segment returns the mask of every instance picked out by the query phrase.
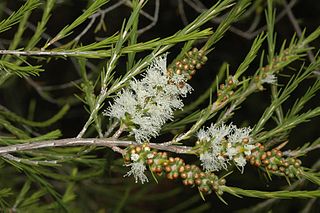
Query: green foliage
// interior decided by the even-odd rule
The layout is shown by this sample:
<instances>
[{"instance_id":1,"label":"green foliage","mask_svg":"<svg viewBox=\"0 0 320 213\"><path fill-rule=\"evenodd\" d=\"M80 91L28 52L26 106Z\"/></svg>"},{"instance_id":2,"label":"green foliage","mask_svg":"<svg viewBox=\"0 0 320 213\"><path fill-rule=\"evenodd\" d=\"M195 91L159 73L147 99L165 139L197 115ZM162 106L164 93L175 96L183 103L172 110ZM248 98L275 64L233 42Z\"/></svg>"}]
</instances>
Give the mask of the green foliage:
<instances>
[{"instance_id":1,"label":"green foliage","mask_svg":"<svg viewBox=\"0 0 320 213\"><path fill-rule=\"evenodd\" d=\"M277 203L282 203L281 199L320 198L319 155L313 156L320 148L319 134L305 139L303 134L295 139L296 132L305 125L316 130L320 112L319 100L320 82L319 78L320 60L318 52L320 31L320 27L300 29L289 5L284 1L221 0L213 3L199 0L170 2L140 0L124 1L94 0L86 1L27 0L16 4L16 11L9 14L0 13L0 145L0 210L6 212L128 212L134 210L138 212L208 212L220 205L223 212L227 203L232 210L278 211ZM145 71L155 66L155 60L168 55L168 63L162 74L168 78L167 86L185 87L186 83L172 80L176 74L187 78L196 95L184 101L185 107L174 112L174 116L162 126L159 136L142 145L135 142L133 136L140 126L133 122L132 116L128 113L121 119L104 115L104 110L115 105L113 98L118 97L136 82L146 77ZM240 138L253 146L245 161L256 167L253 172L234 163L235 159L228 159L225 171L203 171L203 153L212 148L196 135L212 123L218 125L236 123L240 126L253 126L249 138ZM199 13L188 22L171 33L170 10L175 3L183 22L187 22L189 16L184 11L187 6ZM146 184L134 183L133 178L122 177L136 162L145 165L148 171L142 174L151 182ZM296 32L287 38L276 31L282 13L287 14ZM232 47L228 49L228 39L231 33L242 36L252 45L239 50ZM57 13L65 8L76 8L79 3L83 8L61 27ZM182 178L188 165L196 171L197 177ZM12 7L11 0L0 2L1 11ZM157 94L145 99L144 105L156 103ZM167 181L174 178L175 172L185 185L191 185L195 190L183 186L180 181ZM245 197L271 200L257 201L248 209L252 202ZM142 156L140 147L146 148L151 157ZM145 19L151 20L152 24L141 30ZM165 27L157 29L155 36L151 30L157 28L163 19ZM301 201L301 207L311 208L313 204ZM225 145L231 137L229 133L221 139ZM237 24L250 27L248 31L241 31ZM154 16L150 15L150 7L155 7ZM219 156L225 158L230 147L226 147L227 151ZM240 197L243 204L238 207L236 203ZM152 161L157 152L159 160ZM140 112L149 112L141 106ZM283 205L289 208L293 201ZM179 160L179 165L169 164ZM212 191L217 195L205 195ZM234 62L228 56L235 56ZM260 95L264 101L258 102ZM214 181L208 177L218 177ZM211 184L213 188L203 188ZM243 41L237 37L239 44ZM175 158L168 157L164 152Z\"/></svg>"}]
</instances>

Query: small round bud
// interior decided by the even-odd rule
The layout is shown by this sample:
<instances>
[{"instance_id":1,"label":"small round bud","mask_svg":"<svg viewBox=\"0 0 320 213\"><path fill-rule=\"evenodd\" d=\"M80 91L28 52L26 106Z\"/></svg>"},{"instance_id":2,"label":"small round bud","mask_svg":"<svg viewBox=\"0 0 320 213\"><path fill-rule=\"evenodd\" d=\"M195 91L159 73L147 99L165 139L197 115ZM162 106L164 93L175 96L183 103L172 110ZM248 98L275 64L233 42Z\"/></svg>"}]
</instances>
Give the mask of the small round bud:
<instances>
[{"instance_id":1,"label":"small round bud","mask_svg":"<svg viewBox=\"0 0 320 213\"><path fill-rule=\"evenodd\" d=\"M181 178L186 179L187 178L187 174L186 173L182 173L180 174Z\"/></svg>"},{"instance_id":2,"label":"small round bud","mask_svg":"<svg viewBox=\"0 0 320 213\"><path fill-rule=\"evenodd\" d=\"M183 64L187 64L189 62L187 58L184 58L182 61Z\"/></svg>"},{"instance_id":3,"label":"small round bud","mask_svg":"<svg viewBox=\"0 0 320 213\"><path fill-rule=\"evenodd\" d=\"M186 182L188 182L188 185L193 185L194 183L195 182L191 179L190 179Z\"/></svg>"},{"instance_id":4,"label":"small round bud","mask_svg":"<svg viewBox=\"0 0 320 213\"><path fill-rule=\"evenodd\" d=\"M185 167L183 166L179 167L179 170L177 170L181 173L185 171Z\"/></svg>"},{"instance_id":5,"label":"small round bud","mask_svg":"<svg viewBox=\"0 0 320 213\"><path fill-rule=\"evenodd\" d=\"M172 179L177 179L179 176L180 175L176 172L174 172L172 176L174 178Z\"/></svg>"},{"instance_id":6,"label":"small round bud","mask_svg":"<svg viewBox=\"0 0 320 213\"><path fill-rule=\"evenodd\" d=\"M282 157L282 152L281 151L277 151L276 154L277 157Z\"/></svg>"},{"instance_id":7,"label":"small round bud","mask_svg":"<svg viewBox=\"0 0 320 213\"><path fill-rule=\"evenodd\" d=\"M271 157L272 155L273 154L269 151L266 152L266 153L268 157Z\"/></svg>"},{"instance_id":8,"label":"small round bud","mask_svg":"<svg viewBox=\"0 0 320 213\"><path fill-rule=\"evenodd\" d=\"M151 165L153 162L153 160L151 159L149 159L146 161L148 165Z\"/></svg>"},{"instance_id":9,"label":"small round bud","mask_svg":"<svg viewBox=\"0 0 320 213\"><path fill-rule=\"evenodd\" d=\"M243 138L242 141L245 145L246 144L249 142L249 139L247 138Z\"/></svg>"},{"instance_id":10,"label":"small round bud","mask_svg":"<svg viewBox=\"0 0 320 213\"><path fill-rule=\"evenodd\" d=\"M141 147L139 146L138 145L135 149L137 153L141 152Z\"/></svg>"},{"instance_id":11,"label":"small round bud","mask_svg":"<svg viewBox=\"0 0 320 213\"><path fill-rule=\"evenodd\" d=\"M203 63L204 61L204 63L208 60L207 56L203 56L201 59Z\"/></svg>"},{"instance_id":12,"label":"small round bud","mask_svg":"<svg viewBox=\"0 0 320 213\"><path fill-rule=\"evenodd\" d=\"M228 84L231 85L235 84L234 83L232 79L232 78L228 80Z\"/></svg>"},{"instance_id":13,"label":"small round bud","mask_svg":"<svg viewBox=\"0 0 320 213\"><path fill-rule=\"evenodd\" d=\"M272 164L272 170L274 171L278 170L278 166L274 164L273 166Z\"/></svg>"},{"instance_id":14,"label":"small round bud","mask_svg":"<svg viewBox=\"0 0 320 213\"><path fill-rule=\"evenodd\" d=\"M223 178L219 180L219 184L221 185L225 185L226 184L226 180Z\"/></svg>"},{"instance_id":15,"label":"small round bud","mask_svg":"<svg viewBox=\"0 0 320 213\"><path fill-rule=\"evenodd\" d=\"M137 152L135 151L137 150L134 149L130 150L131 155L132 154L135 154Z\"/></svg>"}]
</instances>

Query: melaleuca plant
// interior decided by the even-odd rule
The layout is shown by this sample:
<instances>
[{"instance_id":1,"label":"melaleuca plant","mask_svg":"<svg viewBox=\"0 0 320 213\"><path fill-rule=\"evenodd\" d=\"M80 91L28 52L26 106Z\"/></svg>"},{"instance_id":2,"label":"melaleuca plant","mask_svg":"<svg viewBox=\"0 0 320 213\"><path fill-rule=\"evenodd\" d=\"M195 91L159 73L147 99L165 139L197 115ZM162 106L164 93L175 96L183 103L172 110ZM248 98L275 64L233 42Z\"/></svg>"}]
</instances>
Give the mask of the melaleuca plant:
<instances>
[{"instance_id":1,"label":"melaleuca plant","mask_svg":"<svg viewBox=\"0 0 320 213\"><path fill-rule=\"evenodd\" d=\"M305 157L319 150L319 138L310 143L303 137L295 140L300 124L308 122L312 128L320 115L320 104L316 101L320 87L319 75L320 61L318 54L320 28L302 31L291 9L295 2L277 1L224 0L213 3L197 0L189 1L185 0L168 2L176 8L185 26L181 26L177 32L166 36L153 35L152 31L163 17L169 27L161 1L131 0L118 1L98 0L81 1L84 10L67 24L58 23L60 9L66 7L69 11L79 2L48 0L28 0L12 6L12 1L4 1L0 6L4 14L0 13L0 90L0 172L0 209L5 212L46 212L50 211L91 212L164 211L179 212L189 210L200 212L214 209L214 205L222 206L220 212L251 207L242 210L255 212L284 209L289 211L294 202L282 202L278 199L298 199L301 204L299 208L305 212L311 211L320 194L319 155L314 156L311 160ZM230 32L249 40L251 45L244 56L236 55L241 62L237 65L229 65L227 60L218 66L216 61L220 46L224 47L224 35ZM293 25L297 35L292 34L289 42L276 36L275 30L276 22L286 14ZM189 21L186 7L200 13ZM238 29L236 23L251 24L248 32ZM269 199L252 204L247 197ZM118 27L112 18L122 16L121 23ZM227 54L233 55L237 51L226 49ZM238 207L236 201L240 197L242 204ZM58 29L49 29L53 22ZM283 8L282 12L277 13L275 8ZM145 18L151 22L145 27ZM244 114L241 105L248 109ZM149 9L154 8L153 16ZM260 96L264 101L257 102ZM141 205L148 200L148 205ZM67 61L70 67L63 64Z\"/></svg>"}]
</instances>

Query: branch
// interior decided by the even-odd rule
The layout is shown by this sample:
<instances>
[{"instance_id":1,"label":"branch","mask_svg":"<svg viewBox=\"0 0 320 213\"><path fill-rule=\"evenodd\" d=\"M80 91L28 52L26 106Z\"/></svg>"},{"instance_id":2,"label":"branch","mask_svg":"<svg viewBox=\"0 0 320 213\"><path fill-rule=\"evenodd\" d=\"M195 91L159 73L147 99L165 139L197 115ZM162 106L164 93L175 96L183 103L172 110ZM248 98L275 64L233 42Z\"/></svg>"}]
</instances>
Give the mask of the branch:
<instances>
[{"instance_id":1,"label":"branch","mask_svg":"<svg viewBox=\"0 0 320 213\"><path fill-rule=\"evenodd\" d=\"M112 149L116 147L126 147L132 145L139 145L139 143L132 141L127 141L117 140L110 138L66 138L68 139L52 140L42 141L11 145L2 147L0 147L0 155L17 152L22 151L33 150L45 148L61 147L76 146L92 146L108 147ZM191 153L191 147L184 146L168 145L152 143L147 144L152 148L160 150L168 151L176 153L183 154Z\"/></svg>"}]
</instances>

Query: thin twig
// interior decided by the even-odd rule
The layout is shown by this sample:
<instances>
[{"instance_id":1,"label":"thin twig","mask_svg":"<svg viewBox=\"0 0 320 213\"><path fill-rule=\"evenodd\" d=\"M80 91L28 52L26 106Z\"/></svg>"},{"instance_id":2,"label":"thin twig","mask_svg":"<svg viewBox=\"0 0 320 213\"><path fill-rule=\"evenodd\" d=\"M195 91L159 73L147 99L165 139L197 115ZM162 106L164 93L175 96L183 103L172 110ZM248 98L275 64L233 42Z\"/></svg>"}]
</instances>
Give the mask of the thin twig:
<instances>
[{"instance_id":1,"label":"thin twig","mask_svg":"<svg viewBox=\"0 0 320 213\"><path fill-rule=\"evenodd\" d=\"M185 26L189 24L189 22L186 16L184 8L183 0L179 0L178 4L178 8L179 14L183 23Z\"/></svg>"},{"instance_id":2,"label":"thin twig","mask_svg":"<svg viewBox=\"0 0 320 213\"><path fill-rule=\"evenodd\" d=\"M160 2L161 1L157 0L155 1L155 5L154 14L151 20L152 22L148 25L138 30L138 34L142 34L155 26L158 21L159 14ZM142 9L141 14L143 14L143 10Z\"/></svg>"},{"instance_id":3,"label":"thin twig","mask_svg":"<svg viewBox=\"0 0 320 213\"><path fill-rule=\"evenodd\" d=\"M107 128L109 129L105 132L104 137L109 137L110 135L113 131L119 124L121 122L118 121L116 121L110 125L111 126Z\"/></svg>"},{"instance_id":4,"label":"thin twig","mask_svg":"<svg viewBox=\"0 0 320 213\"><path fill-rule=\"evenodd\" d=\"M7 153L5 154L1 154L1 156L11 161L16 161L14 162L22 163L30 165L34 165L49 164L57 164L57 161L56 160L50 161L46 160L42 161L38 161L26 159L19 158Z\"/></svg>"},{"instance_id":5,"label":"thin twig","mask_svg":"<svg viewBox=\"0 0 320 213\"><path fill-rule=\"evenodd\" d=\"M299 38L301 38L302 34L302 31L293 13L286 0L284 0L284 6L288 17ZM311 63L315 61L315 57L311 50L308 50L307 53L308 57ZM309 48L308 44L307 46L306 44L306 48ZM293 0L296 1L298 0Z\"/></svg>"}]
</instances>

